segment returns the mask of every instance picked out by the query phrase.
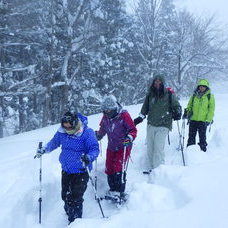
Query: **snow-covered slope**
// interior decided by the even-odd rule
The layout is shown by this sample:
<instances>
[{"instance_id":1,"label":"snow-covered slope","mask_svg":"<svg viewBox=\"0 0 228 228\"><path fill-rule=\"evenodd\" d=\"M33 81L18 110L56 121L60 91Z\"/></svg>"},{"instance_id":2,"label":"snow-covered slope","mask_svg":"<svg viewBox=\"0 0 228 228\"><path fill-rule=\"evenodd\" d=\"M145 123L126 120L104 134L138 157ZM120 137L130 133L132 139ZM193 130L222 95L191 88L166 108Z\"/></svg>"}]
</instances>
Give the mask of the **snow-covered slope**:
<instances>
[{"instance_id":1,"label":"snow-covered slope","mask_svg":"<svg viewBox=\"0 0 228 228\"><path fill-rule=\"evenodd\" d=\"M179 142L176 121L173 130L170 134L171 145L166 144L166 164L156 169L151 177L143 176L142 171L147 168L145 137L146 137L146 120L138 126L138 136L134 143L131 159L128 169L127 190L130 195L128 203L119 209L107 202L101 202L105 215L109 217L103 220L98 206L94 198L93 190L89 182L85 195L83 219L78 219L68 227L92 228L96 227L103 228L125 228L129 226L133 228L167 228L171 227L180 228L228 228L228 222L227 212L228 208L228 137L228 124L227 120L228 114L228 94L216 94L216 112L215 121L208 136L209 147L207 153L200 152L198 146L189 147L185 152L187 167L182 165L181 152L176 150ZM67 218L63 210L63 205L60 195L60 179L61 169L58 161L59 149L54 151L50 154L43 156L43 175L42 188L43 192L42 213L42 225L38 224L39 173L39 161L33 158L39 141L48 142L59 126L53 126L13 136L0 139L0 174L0 228L23 228L40 227L61 228L67 226ZM102 195L108 188L104 172L105 150L107 142L106 138L102 140L102 152L97 161L98 194ZM89 117L89 126L98 130L98 125L101 117L100 113ZM126 107L134 119L138 115L141 105ZM186 126L185 139L187 139L188 127ZM186 101L182 101L182 105L186 106Z\"/></svg>"}]
</instances>

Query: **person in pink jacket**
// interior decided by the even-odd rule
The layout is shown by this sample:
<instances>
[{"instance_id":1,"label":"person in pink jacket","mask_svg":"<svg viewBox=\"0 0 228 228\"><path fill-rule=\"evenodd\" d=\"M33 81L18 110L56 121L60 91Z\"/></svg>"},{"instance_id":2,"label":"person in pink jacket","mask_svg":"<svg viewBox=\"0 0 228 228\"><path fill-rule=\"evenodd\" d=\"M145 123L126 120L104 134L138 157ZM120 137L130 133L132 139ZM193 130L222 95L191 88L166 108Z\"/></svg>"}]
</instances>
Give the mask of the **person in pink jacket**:
<instances>
[{"instance_id":1,"label":"person in pink jacket","mask_svg":"<svg viewBox=\"0 0 228 228\"><path fill-rule=\"evenodd\" d=\"M117 195L121 198L127 195L124 193L126 184L126 173L124 169L131 153L132 145L133 140L135 139L137 134L137 130L133 121L131 117L127 111L122 109L122 107L116 100L114 96L111 95L104 98L103 102L101 104L101 108L103 112L103 116L100 123L100 130L95 132L98 140L101 140L107 133L108 140L108 144L106 154L106 167L105 171L110 189L108 193L113 196L113 195Z\"/></svg>"}]
</instances>

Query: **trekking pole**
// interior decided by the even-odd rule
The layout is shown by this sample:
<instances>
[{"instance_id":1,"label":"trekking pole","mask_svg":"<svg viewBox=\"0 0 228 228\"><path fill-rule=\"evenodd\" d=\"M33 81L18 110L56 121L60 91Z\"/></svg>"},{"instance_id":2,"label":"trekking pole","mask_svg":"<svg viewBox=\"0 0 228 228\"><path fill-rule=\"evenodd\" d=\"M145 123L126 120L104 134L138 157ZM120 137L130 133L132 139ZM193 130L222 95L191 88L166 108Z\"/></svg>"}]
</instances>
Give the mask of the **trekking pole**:
<instances>
[{"instance_id":1,"label":"trekking pole","mask_svg":"<svg viewBox=\"0 0 228 228\"><path fill-rule=\"evenodd\" d=\"M101 206L100 199L97 194L97 189L96 191L95 185L91 176L91 172L89 170L88 165L87 167L84 163L84 166L86 169L89 176L90 181L93 189L94 190L95 198L99 206L101 213L104 219L105 218L106 218L104 214L103 210Z\"/></svg>"},{"instance_id":2,"label":"trekking pole","mask_svg":"<svg viewBox=\"0 0 228 228\"><path fill-rule=\"evenodd\" d=\"M133 162L131 156L129 155L128 159L127 159L125 171L126 172L128 168L129 161L131 158L132 164Z\"/></svg>"},{"instance_id":3,"label":"trekking pole","mask_svg":"<svg viewBox=\"0 0 228 228\"><path fill-rule=\"evenodd\" d=\"M102 143L100 139L99 145L100 149L100 154L102 158Z\"/></svg>"},{"instance_id":4,"label":"trekking pole","mask_svg":"<svg viewBox=\"0 0 228 228\"><path fill-rule=\"evenodd\" d=\"M179 137L179 144L177 148L177 150L180 150L181 148L181 136L182 138L180 130L179 122L177 119L177 125Z\"/></svg>"},{"instance_id":5,"label":"trekking pole","mask_svg":"<svg viewBox=\"0 0 228 228\"><path fill-rule=\"evenodd\" d=\"M170 146L170 138L168 133L168 143Z\"/></svg>"},{"instance_id":6,"label":"trekking pole","mask_svg":"<svg viewBox=\"0 0 228 228\"><path fill-rule=\"evenodd\" d=\"M40 161L39 179L39 200L38 198L39 206L39 224L41 224L41 211L42 195L42 156L41 155L39 159ZM41 149L42 147L42 142L39 142L38 149ZM34 159L38 157L36 156L35 154Z\"/></svg>"},{"instance_id":7,"label":"trekking pole","mask_svg":"<svg viewBox=\"0 0 228 228\"><path fill-rule=\"evenodd\" d=\"M124 175L126 166L125 161L126 155L126 151L127 147L125 145L124 147L123 160L122 164L122 168L121 181L122 185L124 182Z\"/></svg>"},{"instance_id":8,"label":"trekking pole","mask_svg":"<svg viewBox=\"0 0 228 228\"><path fill-rule=\"evenodd\" d=\"M209 134L211 130L211 127L214 121L212 120L210 123L209 130Z\"/></svg>"},{"instance_id":9,"label":"trekking pole","mask_svg":"<svg viewBox=\"0 0 228 228\"><path fill-rule=\"evenodd\" d=\"M185 163L184 152L184 148L185 134L185 119L183 119L182 122L182 126L181 135L183 140L181 144L180 143L181 147L182 157L184 167L186 164Z\"/></svg>"},{"instance_id":10,"label":"trekking pole","mask_svg":"<svg viewBox=\"0 0 228 228\"><path fill-rule=\"evenodd\" d=\"M95 180L95 188L97 192L97 158L95 161L95 178L94 176ZM95 196L95 201L96 199L96 194Z\"/></svg>"}]
</instances>

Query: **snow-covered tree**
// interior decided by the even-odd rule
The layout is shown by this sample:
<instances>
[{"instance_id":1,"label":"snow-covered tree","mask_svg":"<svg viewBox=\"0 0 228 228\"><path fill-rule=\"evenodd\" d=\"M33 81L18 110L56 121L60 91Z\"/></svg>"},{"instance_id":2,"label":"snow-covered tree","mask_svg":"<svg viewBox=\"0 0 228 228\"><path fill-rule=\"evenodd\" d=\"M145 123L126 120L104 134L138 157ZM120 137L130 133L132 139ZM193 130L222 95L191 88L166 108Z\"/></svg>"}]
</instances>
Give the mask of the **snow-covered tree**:
<instances>
[{"instance_id":1,"label":"snow-covered tree","mask_svg":"<svg viewBox=\"0 0 228 228\"><path fill-rule=\"evenodd\" d=\"M168 86L172 86L177 93L188 94L198 78L208 76L217 71L224 71L226 64L226 41L220 33L218 26L214 26L214 18L205 19L197 18L185 11L177 12L172 0L140 0L135 15L128 15L125 10L125 0L30 0L0 0L0 136L26 131L58 122L63 112L68 109L86 114L92 114L100 111L100 101L104 95L113 93L121 103L127 105L142 102L146 93L148 81L154 72L159 72L165 75Z\"/></svg>"},{"instance_id":2,"label":"snow-covered tree","mask_svg":"<svg viewBox=\"0 0 228 228\"><path fill-rule=\"evenodd\" d=\"M225 67L222 63L222 55L225 43L224 39L220 39L219 35L220 33L218 28L215 29L214 18L205 19L197 18L185 11L179 12L176 18L176 23L173 23L172 25L174 37L173 44L173 50L172 54L177 71L176 76L171 78L172 85L174 86L176 90L182 92L182 94L192 90L192 88L200 77L208 77L211 71L221 70Z\"/></svg>"}]
</instances>

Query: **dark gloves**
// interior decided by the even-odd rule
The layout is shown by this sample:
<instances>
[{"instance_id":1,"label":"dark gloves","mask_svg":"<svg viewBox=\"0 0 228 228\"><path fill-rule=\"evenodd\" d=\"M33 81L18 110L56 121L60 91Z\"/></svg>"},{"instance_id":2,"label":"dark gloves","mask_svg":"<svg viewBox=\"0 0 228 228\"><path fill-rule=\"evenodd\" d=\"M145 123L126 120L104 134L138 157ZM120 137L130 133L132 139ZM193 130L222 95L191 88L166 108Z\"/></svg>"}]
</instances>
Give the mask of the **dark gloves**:
<instances>
[{"instance_id":1,"label":"dark gloves","mask_svg":"<svg viewBox=\"0 0 228 228\"><path fill-rule=\"evenodd\" d=\"M90 162L90 160L89 155L85 154L82 154L81 159L81 161L86 165L84 166L88 166Z\"/></svg>"},{"instance_id":2,"label":"dark gloves","mask_svg":"<svg viewBox=\"0 0 228 228\"><path fill-rule=\"evenodd\" d=\"M172 109L172 117L174 121L177 121L181 119L182 115L182 110L181 106L179 106L174 109Z\"/></svg>"},{"instance_id":3,"label":"dark gloves","mask_svg":"<svg viewBox=\"0 0 228 228\"><path fill-rule=\"evenodd\" d=\"M210 124L211 123L206 121L205 124L205 125L207 128Z\"/></svg>"},{"instance_id":4,"label":"dark gloves","mask_svg":"<svg viewBox=\"0 0 228 228\"><path fill-rule=\"evenodd\" d=\"M190 120L191 116L192 118L193 113L194 112L190 111L186 108L184 110L184 115L183 113L182 119L186 119Z\"/></svg>"},{"instance_id":5,"label":"dark gloves","mask_svg":"<svg viewBox=\"0 0 228 228\"><path fill-rule=\"evenodd\" d=\"M42 148L38 148L36 153L35 158L40 158L44 153L45 155L46 151L44 147L40 147Z\"/></svg>"},{"instance_id":6,"label":"dark gloves","mask_svg":"<svg viewBox=\"0 0 228 228\"><path fill-rule=\"evenodd\" d=\"M186 107L184 110L184 115L183 113L182 119L188 119L188 112Z\"/></svg>"},{"instance_id":7,"label":"dark gloves","mask_svg":"<svg viewBox=\"0 0 228 228\"><path fill-rule=\"evenodd\" d=\"M98 131L95 131L95 134L98 141L99 141L103 138L98 134Z\"/></svg>"},{"instance_id":8,"label":"dark gloves","mask_svg":"<svg viewBox=\"0 0 228 228\"><path fill-rule=\"evenodd\" d=\"M142 122L143 122L143 118L139 116L140 117L135 118L134 121L135 126L136 125Z\"/></svg>"},{"instance_id":9,"label":"dark gloves","mask_svg":"<svg viewBox=\"0 0 228 228\"><path fill-rule=\"evenodd\" d=\"M124 146L128 147L128 146L132 145L132 140L128 135L122 142Z\"/></svg>"}]
</instances>

